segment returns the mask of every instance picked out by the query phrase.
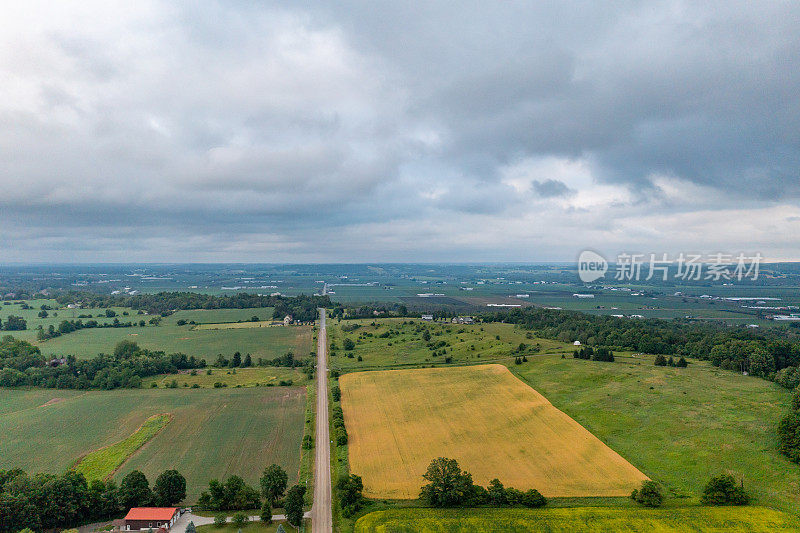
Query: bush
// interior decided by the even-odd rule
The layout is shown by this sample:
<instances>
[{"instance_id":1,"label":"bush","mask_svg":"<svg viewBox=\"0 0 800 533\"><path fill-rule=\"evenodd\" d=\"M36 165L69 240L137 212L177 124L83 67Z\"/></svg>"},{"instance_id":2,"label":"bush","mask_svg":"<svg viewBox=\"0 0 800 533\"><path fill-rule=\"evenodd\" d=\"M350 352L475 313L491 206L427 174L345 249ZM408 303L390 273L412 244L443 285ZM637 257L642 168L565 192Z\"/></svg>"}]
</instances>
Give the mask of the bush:
<instances>
[{"instance_id":1,"label":"bush","mask_svg":"<svg viewBox=\"0 0 800 533\"><path fill-rule=\"evenodd\" d=\"M236 527L241 528L245 526L249 521L249 517L247 513L240 511L232 515L232 524Z\"/></svg>"},{"instance_id":2,"label":"bush","mask_svg":"<svg viewBox=\"0 0 800 533\"><path fill-rule=\"evenodd\" d=\"M654 361L655 366L667 366L667 360L663 355L659 354L660 355L657 355Z\"/></svg>"},{"instance_id":3,"label":"bush","mask_svg":"<svg viewBox=\"0 0 800 533\"><path fill-rule=\"evenodd\" d=\"M744 505L749 502L749 498L742 485L737 485L733 476L729 474L721 474L710 479L703 491L702 503L712 505Z\"/></svg>"},{"instance_id":4,"label":"bush","mask_svg":"<svg viewBox=\"0 0 800 533\"><path fill-rule=\"evenodd\" d=\"M634 489L631 494L631 498L638 503L647 507L659 507L663 504L664 497L659 484L651 480L646 480L642 482L640 489Z\"/></svg>"},{"instance_id":5,"label":"bush","mask_svg":"<svg viewBox=\"0 0 800 533\"><path fill-rule=\"evenodd\" d=\"M686 368L688 365L688 363L684 357L682 355L676 364L676 367L681 368Z\"/></svg>"},{"instance_id":6,"label":"bush","mask_svg":"<svg viewBox=\"0 0 800 533\"><path fill-rule=\"evenodd\" d=\"M220 528L225 526L227 522L227 518L226 514L222 513L220 513L214 516L214 526Z\"/></svg>"}]
</instances>

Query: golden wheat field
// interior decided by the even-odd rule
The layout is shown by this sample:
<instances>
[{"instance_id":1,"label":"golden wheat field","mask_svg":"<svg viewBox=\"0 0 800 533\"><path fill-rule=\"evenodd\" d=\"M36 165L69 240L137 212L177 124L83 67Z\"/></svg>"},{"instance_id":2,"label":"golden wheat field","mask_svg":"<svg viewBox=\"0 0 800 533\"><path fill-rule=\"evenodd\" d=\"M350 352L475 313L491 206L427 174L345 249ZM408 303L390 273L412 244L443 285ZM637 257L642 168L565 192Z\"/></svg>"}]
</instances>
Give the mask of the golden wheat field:
<instances>
[{"instance_id":1,"label":"golden wheat field","mask_svg":"<svg viewBox=\"0 0 800 533\"><path fill-rule=\"evenodd\" d=\"M349 439L350 471L363 477L365 495L373 498L416 499L424 482L422 476L431 460L440 456L457 459L462 468L472 473L475 483L485 485L496 476L507 486L521 489L536 488L546 496L627 496L646 476L541 395L517 378L505 366L493 364L477 366L362 372L341 376L342 403Z\"/></svg>"}]
</instances>

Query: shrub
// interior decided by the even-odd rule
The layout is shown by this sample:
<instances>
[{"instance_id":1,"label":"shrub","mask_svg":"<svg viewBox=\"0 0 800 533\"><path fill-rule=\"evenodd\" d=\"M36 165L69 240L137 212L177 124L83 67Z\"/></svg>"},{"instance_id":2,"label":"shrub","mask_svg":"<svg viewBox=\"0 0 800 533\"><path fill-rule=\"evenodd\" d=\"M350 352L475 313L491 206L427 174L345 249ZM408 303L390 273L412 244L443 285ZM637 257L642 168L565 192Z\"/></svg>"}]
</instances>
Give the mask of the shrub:
<instances>
[{"instance_id":1,"label":"shrub","mask_svg":"<svg viewBox=\"0 0 800 533\"><path fill-rule=\"evenodd\" d=\"M646 480L642 482L640 489L634 489L631 494L631 498L638 503L647 507L659 507L662 505L664 498L660 485L654 481L650 480Z\"/></svg>"},{"instance_id":2,"label":"shrub","mask_svg":"<svg viewBox=\"0 0 800 533\"><path fill-rule=\"evenodd\" d=\"M232 524L236 527L241 528L245 526L249 521L249 517L247 513L240 511L232 515Z\"/></svg>"},{"instance_id":3,"label":"shrub","mask_svg":"<svg viewBox=\"0 0 800 533\"><path fill-rule=\"evenodd\" d=\"M657 355L654 361L655 366L667 366L667 360L663 355L659 354L660 355Z\"/></svg>"},{"instance_id":4,"label":"shrub","mask_svg":"<svg viewBox=\"0 0 800 533\"><path fill-rule=\"evenodd\" d=\"M711 505L746 505L749 501L749 497L741 485L737 486L734 477L729 474L721 474L710 479L703 491L702 502Z\"/></svg>"},{"instance_id":5,"label":"shrub","mask_svg":"<svg viewBox=\"0 0 800 533\"><path fill-rule=\"evenodd\" d=\"M214 516L214 526L220 528L225 526L227 522L227 518L226 514L222 513L220 513Z\"/></svg>"},{"instance_id":6,"label":"shrub","mask_svg":"<svg viewBox=\"0 0 800 533\"><path fill-rule=\"evenodd\" d=\"M682 355L676 364L676 367L682 368L686 368L688 365L688 363L684 357Z\"/></svg>"},{"instance_id":7,"label":"shrub","mask_svg":"<svg viewBox=\"0 0 800 533\"><path fill-rule=\"evenodd\" d=\"M800 385L800 368L793 366L788 367L778 371L775 376L775 382L785 388L792 390L796 388Z\"/></svg>"}]
</instances>

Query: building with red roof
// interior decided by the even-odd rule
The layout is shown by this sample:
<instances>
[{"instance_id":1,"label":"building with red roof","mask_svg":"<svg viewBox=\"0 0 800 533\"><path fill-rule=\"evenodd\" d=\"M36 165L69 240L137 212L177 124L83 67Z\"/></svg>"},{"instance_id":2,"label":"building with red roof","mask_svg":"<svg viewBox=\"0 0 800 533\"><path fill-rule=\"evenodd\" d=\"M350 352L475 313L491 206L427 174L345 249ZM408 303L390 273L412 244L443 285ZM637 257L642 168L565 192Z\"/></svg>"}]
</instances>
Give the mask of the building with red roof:
<instances>
[{"instance_id":1,"label":"building with red roof","mask_svg":"<svg viewBox=\"0 0 800 533\"><path fill-rule=\"evenodd\" d=\"M163 528L167 530L176 522L180 515L180 508L174 507L138 507L130 509L124 520L124 530L128 531L132 531Z\"/></svg>"}]
</instances>

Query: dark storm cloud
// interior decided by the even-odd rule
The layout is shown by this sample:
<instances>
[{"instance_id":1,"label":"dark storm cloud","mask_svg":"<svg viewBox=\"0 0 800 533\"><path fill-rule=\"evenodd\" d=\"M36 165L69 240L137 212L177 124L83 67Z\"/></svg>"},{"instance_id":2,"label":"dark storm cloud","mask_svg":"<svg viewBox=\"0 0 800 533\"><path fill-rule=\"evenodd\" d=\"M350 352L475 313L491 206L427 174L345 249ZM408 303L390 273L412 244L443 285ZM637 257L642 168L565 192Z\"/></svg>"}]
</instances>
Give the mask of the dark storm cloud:
<instances>
[{"instance_id":1,"label":"dark storm cloud","mask_svg":"<svg viewBox=\"0 0 800 533\"><path fill-rule=\"evenodd\" d=\"M781 257L799 252L791 237L760 236L764 220L792 224L800 214L800 10L795 3L692 2L426 3L353 2L313 4L247 2L191 4L156 2L131 5L105 2L59 5L28 3L10 8L0 25L0 240L10 260L59 259L70 249L80 250L78 260L118 259L128 245L138 260L224 260L222 249L233 259L424 260L440 249L451 260L571 258L580 247L629 246L656 239L668 246L724 246L738 237L716 222L736 216L756 246ZM181 241L165 258L164 242ZM518 252L531 240L539 252ZM468 232L470 239L453 239L453 231Z\"/></svg>"}]
</instances>

